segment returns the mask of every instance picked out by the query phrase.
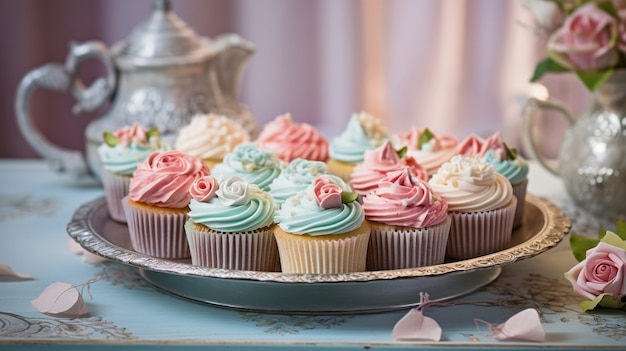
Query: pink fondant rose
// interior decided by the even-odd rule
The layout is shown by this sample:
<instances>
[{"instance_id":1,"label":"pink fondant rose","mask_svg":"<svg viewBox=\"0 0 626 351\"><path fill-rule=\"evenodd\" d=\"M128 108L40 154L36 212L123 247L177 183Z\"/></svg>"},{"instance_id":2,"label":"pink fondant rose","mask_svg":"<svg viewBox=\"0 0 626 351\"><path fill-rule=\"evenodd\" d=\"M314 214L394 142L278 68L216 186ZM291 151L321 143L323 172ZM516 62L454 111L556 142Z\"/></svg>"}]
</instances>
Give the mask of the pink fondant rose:
<instances>
[{"instance_id":1,"label":"pink fondant rose","mask_svg":"<svg viewBox=\"0 0 626 351\"><path fill-rule=\"evenodd\" d=\"M143 144L147 142L147 132L139 123L135 122L132 126L126 126L114 132L114 134L118 139L121 144L129 144L132 142Z\"/></svg>"},{"instance_id":2,"label":"pink fondant rose","mask_svg":"<svg viewBox=\"0 0 626 351\"><path fill-rule=\"evenodd\" d=\"M209 175L196 179L192 185L189 190L190 195L195 199L200 202L208 202L214 197L219 186L216 179Z\"/></svg>"},{"instance_id":3,"label":"pink fondant rose","mask_svg":"<svg viewBox=\"0 0 626 351\"><path fill-rule=\"evenodd\" d=\"M618 24L615 18L592 2L582 6L569 16L561 27L551 35L548 41L548 49L554 59L566 67L581 71L601 70L615 65L619 58L616 46L618 34Z\"/></svg>"},{"instance_id":4,"label":"pink fondant rose","mask_svg":"<svg viewBox=\"0 0 626 351\"><path fill-rule=\"evenodd\" d=\"M249 192L249 186L253 186L243 179L237 176L233 176L228 178L220 184L219 188L216 192L217 196L223 200L227 205L244 205L248 203L250 199Z\"/></svg>"},{"instance_id":5,"label":"pink fondant rose","mask_svg":"<svg viewBox=\"0 0 626 351\"><path fill-rule=\"evenodd\" d=\"M626 295L626 251L622 248L611 245L601 241L597 246L587 251L586 259L575 266L564 275L571 283L575 292L591 300L595 299L603 294L607 294L615 299L622 295Z\"/></svg>"},{"instance_id":6,"label":"pink fondant rose","mask_svg":"<svg viewBox=\"0 0 626 351\"><path fill-rule=\"evenodd\" d=\"M318 204L322 209L326 209L340 207L342 206L342 188L338 185L331 182L329 176L319 176L313 180L313 186L312 190L309 195L309 199L315 199Z\"/></svg>"}]
</instances>

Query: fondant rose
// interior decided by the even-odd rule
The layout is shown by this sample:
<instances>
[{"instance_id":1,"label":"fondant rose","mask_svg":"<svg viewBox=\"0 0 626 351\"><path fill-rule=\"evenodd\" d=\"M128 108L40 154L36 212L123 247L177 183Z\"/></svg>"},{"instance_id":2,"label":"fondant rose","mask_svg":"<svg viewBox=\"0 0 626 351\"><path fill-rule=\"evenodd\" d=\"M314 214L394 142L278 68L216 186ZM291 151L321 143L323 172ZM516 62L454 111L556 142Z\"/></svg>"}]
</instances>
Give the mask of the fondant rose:
<instances>
[{"instance_id":1,"label":"fondant rose","mask_svg":"<svg viewBox=\"0 0 626 351\"><path fill-rule=\"evenodd\" d=\"M249 142L240 144L233 152L234 154L232 160L240 162L242 171L250 172L257 171L272 167L276 167L276 165L279 161L277 155L271 152L258 147L254 144Z\"/></svg>"},{"instance_id":2,"label":"fondant rose","mask_svg":"<svg viewBox=\"0 0 626 351\"><path fill-rule=\"evenodd\" d=\"M329 176L321 176L313 179L313 187L309 195L309 199L315 199L318 204L322 209L326 209L340 207L342 206L342 200L341 196L342 192L342 188L338 185L331 182Z\"/></svg>"},{"instance_id":3,"label":"fondant rose","mask_svg":"<svg viewBox=\"0 0 626 351\"><path fill-rule=\"evenodd\" d=\"M228 205L244 205L248 203L250 199L249 192L249 183L245 180L237 176L232 176L221 183L218 190L216 191L216 195L224 201Z\"/></svg>"},{"instance_id":4,"label":"fondant rose","mask_svg":"<svg viewBox=\"0 0 626 351\"><path fill-rule=\"evenodd\" d=\"M116 136L121 144L129 144L132 142L140 143L143 144L147 142L147 133L139 123L135 122L130 126L126 126L114 132L115 138Z\"/></svg>"},{"instance_id":5,"label":"fondant rose","mask_svg":"<svg viewBox=\"0 0 626 351\"><path fill-rule=\"evenodd\" d=\"M571 68L584 71L599 70L610 67L616 64L619 58L616 46L618 31L618 24L615 18L592 2L579 8L567 18L564 24L551 35L548 41L548 49L552 56L560 63Z\"/></svg>"},{"instance_id":6,"label":"fondant rose","mask_svg":"<svg viewBox=\"0 0 626 351\"><path fill-rule=\"evenodd\" d=\"M626 295L626 251L622 248L608 244L604 242L600 242L597 246L587 251L586 258L568 271L565 275L572 285L575 292L591 300L603 294L608 294L615 299L622 295Z\"/></svg>"},{"instance_id":7,"label":"fondant rose","mask_svg":"<svg viewBox=\"0 0 626 351\"><path fill-rule=\"evenodd\" d=\"M191 196L195 199L200 202L207 202L211 200L215 195L219 187L217 181L213 176L208 175L199 178L195 180L191 187L189 191Z\"/></svg>"}]
</instances>

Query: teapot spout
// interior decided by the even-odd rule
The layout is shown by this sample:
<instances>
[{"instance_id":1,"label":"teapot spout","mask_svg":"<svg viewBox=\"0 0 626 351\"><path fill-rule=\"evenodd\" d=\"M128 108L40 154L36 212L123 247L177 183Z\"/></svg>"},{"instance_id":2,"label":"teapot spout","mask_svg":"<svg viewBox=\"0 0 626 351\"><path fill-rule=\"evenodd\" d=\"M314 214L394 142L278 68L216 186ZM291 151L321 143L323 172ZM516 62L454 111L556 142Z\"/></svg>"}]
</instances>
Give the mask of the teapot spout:
<instances>
[{"instance_id":1,"label":"teapot spout","mask_svg":"<svg viewBox=\"0 0 626 351\"><path fill-rule=\"evenodd\" d=\"M247 41L238 35L233 33L226 33L215 38L212 43L216 52L216 70L219 89L227 103L236 103L239 91L244 68L248 60L254 52L254 46L251 42Z\"/></svg>"}]
</instances>

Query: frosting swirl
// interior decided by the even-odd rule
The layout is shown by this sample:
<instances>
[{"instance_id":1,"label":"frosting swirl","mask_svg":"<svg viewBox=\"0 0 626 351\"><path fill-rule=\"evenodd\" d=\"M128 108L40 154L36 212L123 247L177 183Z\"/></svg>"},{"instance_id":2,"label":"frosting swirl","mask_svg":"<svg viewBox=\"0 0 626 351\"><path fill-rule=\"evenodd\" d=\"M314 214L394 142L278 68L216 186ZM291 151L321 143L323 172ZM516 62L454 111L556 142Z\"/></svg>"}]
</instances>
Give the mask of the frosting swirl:
<instances>
[{"instance_id":1,"label":"frosting swirl","mask_svg":"<svg viewBox=\"0 0 626 351\"><path fill-rule=\"evenodd\" d=\"M189 124L180 129L175 145L175 149L184 152L202 159L210 159L221 160L225 155L233 150L235 146L243 142L250 141L250 135L245 129L236 122L225 116L211 113L211 114L196 115L191 120Z\"/></svg>"},{"instance_id":2,"label":"frosting swirl","mask_svg":"<svg viewBox=\"0 0 626 351\"><path fill-rule=\"evenodd\" d=\"M126 126L112 133L117 140L117 142L113 147L105 142L98 147L98 152L103 168L111 173L125 175L131 175L137 168L138 163L143 161L154 151L164 151L170 148L168 145L162 143L159 135L148 136L147 131L136 122L131 126Z\"/></svg>"},{"instance_id":3,"label":"frosting swirl","mask_svg":"<svg viewBox=\"0 0 626 351\"><path fill-rule=\"evenodd\" d=\"M320 135L314 127L306 123L298 124L293 122L290 114L285 114L275 118L273 121L265 125L258 138L256 144L277 154L285 162L289 162L296 158L302 158L310 160L322 161L326 161L328 157L328 143L326 139Z\"/></svg>"},{"instance_id":4,"label":"frosting swirl","mask_svg":"<svg viewBox=\"0 0 626 351\"><path fill-rule=\"evenodd\" d=\"M442 165L429 181L432 190L443 197L446 201L450 212L455 211L472 212L487 211L504 207L512 200L512 187L509 181L491 166L478 157L473 157L457 155L450 161Z\"/></svg>"},{"instance_id":5,"label":"frosting swirl","mask_svg":"<svg viewBox=\"0 0 626 351\"><path fill-rule=\"evenodd\" d=\"M284 231L294 234L307 234L313 236L339 234L351 231L360 227L364 220L364 213L362 207L357 201L353 201L346 203L342 203L337 207L333 207L326 209L322 209L316 200L316 196L312 195L314 188L313 183L305 190L287 199L276 213L274 220ZM331 178L327 178L332 182Z\"/></svg>"},{"instance_id":6,"label":"frosting swirl","mask_svg":"<svg viewBox=\"0 0 626 351\"><path fill-rule=\"evenodd\" d=\"M222 162L213 167L212 174L220 180L233 176L238 176L245 179L249 182L257 185L265 191L269 190L269 186L274 179L279 176L281 169L281 162L275 153L263 149L251 142L246 142L237 145L233 151L225 156Z\"/></svg>"},{"instance_id":7,"label":"frosting swirl","mask_svg":"<svg viewBox=\"0 0 626 351\"><path fill-rule=\"evenodd\" d=\"M340 161L355 163L362 162L366 150L374 149L380 146L387 138L387 131L380 120L366 113L362 112L358 114L353 114L348 122L346 129L338 136L333 139L329 146L329 153L330 157Z\"/></svg>"},{"instance_id":8,"label":"frosting swirl","mask_svg":"<svg viewBox=\"0 0 626 351\"><path fill-rule=\"evenodd\" d=\"M411 157L408 159L399 157L396 151L392 146L390 141L386 140L381 147L371 150L367 150L364 154L364 161L356 165L352 173L350 183L355 192L361 195L365 195L376 188L383 177L390 172L402 170L408 168L412 176L420 179L427 180L428 176L425 170Z\"/></svg>"},{"instance_id":9,"label":"frosting swirl","mask_svg":"<svg viewBox=\"0 0 626 351\"><path fill-rule=\"evenodd\" d=\"M200 201L196 198L192 199L189 205L190 211L188 215L191 222L204 225L209 228L222 232L239 232L250 231L268 226L273 224L275 209L274 201L267 192L239 177L233 176L225 180L219 184L219 189L215 192L215 196L207 201Z\"/></svg>"},{"instance_id":10,"label":"frosting swirl","mask_svg":"<svg viewBox=\"0 0 626 351\"><path fill-rule=\"evenodd\" d=\"M196 157L177 151L172 150L161 152L156 151L150 154L147 159L138 166L131 179L129 187L129 198L134 201L165 208L184 208L189 204L191 197L189 190L195 180L210 173L208 167Z\"/></svg>"},{"instance_id":11,"label":"frosting swirl","mask_svg":"<svg viewBox=\"0 0 626 351\"><path fill-rule=\"evenodd\" d=\"M391 225L395 225L420 228L436 225L446 220L448 207L446 201L438 195L433 193L428 183L420 179L414 179L407 169L388 173L380 182L378 187L363 198L363 209L365 213L366 219Z\"/></svg>"},{"instance_id":12,"label":"frosting swirl","mask_svg":"<svg viewBox=\"0 0 626 351\"><path fill-rule=\"evenodd\" d=\"M499 159L495 150L488 150L484 157L485 162L491 164L497 172L501 174L509 180L512 185L518 184L528 177L529 170L529 166L526 160L518 155L514 160L504 159Z\"/></svg>"},{"instance_id":13,"label":"frosting swirl","mask_svg":"<svg viewBox=\"0 0 626 351\"><path fill-rule=\"evenodd\" d=\"M281 172L279 176L273 180L269 187L269 194L274 198L277 203L281 204L289 197L298 192L306 190L317 176L327 174L327 167L324 162L316 161L312 161L300 158L296 158L289 163ZM339 177L332 175L328 175L334 182L342 187L344 191L351 191L347 184Z\"/></svg>"},{"instance_id":14,"label":"frosting swirl","mask_svg":"<svg viewBox=\"0 0 626 351\"><path fill-rule=\"evenodd\" d=\"M407 156L412 156L427 172L429 176L432 176L442 164L450 160L453 156L457 154L456 148L459 143L458 139L452 136L434 134L430 130L426 129L420 130L413 126L408 132L396 134L394 138L398 146L402 147L407 146ZM424 140L430 136L430 140L424 141ZM420 143L420 138L423 142Z\"/></svg>"}]
</instances>

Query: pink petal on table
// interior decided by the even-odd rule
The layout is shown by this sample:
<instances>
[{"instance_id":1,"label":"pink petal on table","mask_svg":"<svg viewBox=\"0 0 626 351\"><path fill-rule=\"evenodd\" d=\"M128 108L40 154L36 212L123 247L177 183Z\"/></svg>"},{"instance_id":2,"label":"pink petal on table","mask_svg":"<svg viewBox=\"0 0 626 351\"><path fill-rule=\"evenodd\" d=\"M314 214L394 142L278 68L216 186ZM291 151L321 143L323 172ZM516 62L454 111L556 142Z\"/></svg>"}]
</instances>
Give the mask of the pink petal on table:
<instances>
[{"instance_id":1,"label":"pink petal on table","mask_svg":"<svg viewBox=\"0 0 626 351\"><path fill-rule=\"evenodd\" d=\"M39 296L31 302L32 306L36 308L39 312L50 315L60 317L77 317L88 314L88 310L80 293L75 287L70 284L62 282L55 282L47 287Z\"/></svg>"},{"instance_id":2,"label":"pink petal on table","mask_svg":"<svg viewBox=\"0 0 626 351\"><path fill-rule=\"evenodd\" d=\"M545 341L545 332L542 326L537 310L533 308L528 308L512 316L504 323L492 329L494 337L499 340L510 340L541 341Z\"/></svg>"},{"instance_id":3,"label":"pink petal on table","mask_svg":"<svg viewBox=\"0 0 626 351\"><path fill-rule=\"evenodd\" d=\"M16 273L12 268L12 267L7 264L3 263L0 263L0 282L15 281L31 280L34 278L31 276L26 274Z\"/></svg>"},{"instance_id":4,"label":"pink petal on table","mask_svg":"<svg viewBox=\"0 0 626 351\"><path fill-rule=\"evenodd\" d=\"M395 340L427 340L438 341L441 339L442 329L434 319L424 316L421 310L415 309L411 309L406 315L397 322L393 329L392 334Z\"/></svg>"}]
</instances>

